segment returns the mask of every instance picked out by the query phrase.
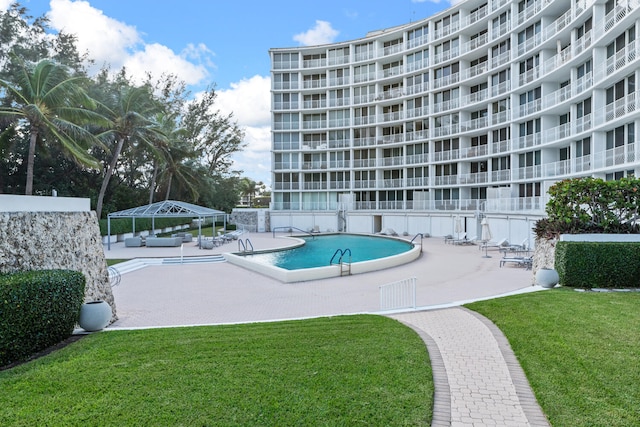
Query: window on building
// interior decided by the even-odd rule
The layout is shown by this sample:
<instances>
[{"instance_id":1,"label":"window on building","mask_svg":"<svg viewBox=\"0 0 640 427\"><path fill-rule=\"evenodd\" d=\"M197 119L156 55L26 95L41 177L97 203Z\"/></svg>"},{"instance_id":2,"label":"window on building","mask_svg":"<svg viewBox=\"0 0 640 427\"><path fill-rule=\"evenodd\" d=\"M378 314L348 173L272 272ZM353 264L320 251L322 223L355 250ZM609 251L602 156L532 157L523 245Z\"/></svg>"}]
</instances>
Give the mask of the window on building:
<instances>
[{"instance_id":1,"label":"window on building","mask_svg":"<svg viewBox=\"0 0 640 427\"><path fill-rule=\"evenodd\" d=\"M633 94L635 91L635 75L631 74L626 78L619 81L614 84L606 89L606 104L608 105L614 102L623 98L627 95Z\"/></svg>"},{"instance_id":2,"label":"window on building","mask_svg":"<svg viewBox=\"0 0 640 427\"><path fill-rule=\"evenodd\" d=\"M526 73L531 70L538 67L539 65L540 57L539 59L539 54L536 54L520 62L519 66L520 70L519 72L521 75Z\"/></svg>"},{"instance_id":3,"label":"window on building","mask_svg":"<svg viewBox=\"0 0 640 427\"><path fill-rule=\"evenodd\" d=\"M273 65L274 69L290 69L299 68L299 53L273 53Z\"/></svg>"},{"instance_id":4,"label":"window on building","mask_svg":"<svg viewBox=\"0 0 640 427\"><path fill-rule=\"evenodd\" d=\"M531 102L533 102L540 99L541 97L541 87L537 87L520 95L520 105L525 105Z\"/></svg>"},{"instance_id":5,"label":"window on building","mask_svg":"<svg viewBox=\"0 0 640 427\"><path fill-rule=\"evenodd\" d=\"M492 47L492 58L496 58L502 54L509 52L510 48L510 39L503 41Z\"/></svg>"},{"instance_id":6,"label":"window on building","mask_svg":"<svg viewBox=\"0 0 640 427\"><path fill-rule=\"evenodd\" d=\"M541 186L540 182L536 182L530 183L519 184L519 198L534 197L539 197L541 194Z\"/></svg>"}]
</instances>

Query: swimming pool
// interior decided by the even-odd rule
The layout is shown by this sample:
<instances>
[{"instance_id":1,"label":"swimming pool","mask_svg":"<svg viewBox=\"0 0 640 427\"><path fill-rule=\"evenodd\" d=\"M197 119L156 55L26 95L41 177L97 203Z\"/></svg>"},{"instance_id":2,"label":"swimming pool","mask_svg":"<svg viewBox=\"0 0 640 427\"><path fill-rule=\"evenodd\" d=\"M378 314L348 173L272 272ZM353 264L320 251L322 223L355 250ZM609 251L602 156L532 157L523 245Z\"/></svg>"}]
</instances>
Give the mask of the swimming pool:
<instances>
[{"instance_id":1,"label":"swimming pool","mask_svg":"<svg viewBox=\"0 0 640 427\"><path fill-rule=\"evenodd\" d=\"M294 282L341 276L342 272L338 262L342 254L342 261L351 265L342 268L349 268L350 274L355 274L387 268L412 261L420 255L421 246L401 239L377 236L352 234L331 234L312 236L299 236L294 238L298 246L293 248L265 251L249 254L232 253L224 255L227 261L272 277L284 282Z\"/></svg>"}]
</instances>

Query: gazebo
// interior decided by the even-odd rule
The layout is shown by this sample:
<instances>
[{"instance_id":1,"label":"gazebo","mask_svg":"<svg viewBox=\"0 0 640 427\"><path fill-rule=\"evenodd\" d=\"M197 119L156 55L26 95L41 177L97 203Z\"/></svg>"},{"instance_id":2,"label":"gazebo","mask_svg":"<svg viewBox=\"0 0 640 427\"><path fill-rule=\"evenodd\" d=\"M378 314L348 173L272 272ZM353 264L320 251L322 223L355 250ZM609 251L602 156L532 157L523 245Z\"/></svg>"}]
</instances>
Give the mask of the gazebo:
<instances>
[{"instance_id":1,"label":"gazebo","mask_svg":"<svg viewBox=\"0 0 640 427\"><path fill-rule=\"evenodd\" d=\"M203 219L212 217L214 225L217 217L222 215L225 229L226 229L226 213L221 211L200 206L184 202L171 200L166 200L147 205L116 212L109 213L107 217L107 234L111 235L111 226L110 222L112 218L132 218L132 232L135 233L135 218L152 218L152 229L155 229L155 218L176 218L180 217L185 218L198 218L198 236L201 236L201 225ZM108 239L108 250L110 250L110 239Z\"/></svg>"}]
</instances>

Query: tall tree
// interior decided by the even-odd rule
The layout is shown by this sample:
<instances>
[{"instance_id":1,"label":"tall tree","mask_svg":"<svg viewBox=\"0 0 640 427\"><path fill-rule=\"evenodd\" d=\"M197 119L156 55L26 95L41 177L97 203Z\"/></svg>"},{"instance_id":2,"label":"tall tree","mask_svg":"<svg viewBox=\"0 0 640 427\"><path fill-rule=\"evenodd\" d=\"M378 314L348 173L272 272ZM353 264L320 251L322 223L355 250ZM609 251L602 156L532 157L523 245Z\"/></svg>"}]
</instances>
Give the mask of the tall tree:
<instances>
[{"instance_id":1,"label":"tall tree","mask_svg":"<svg viewBox=\"0 0 640 427\"><path fill-rule=\"evenodd\" d=\"M67 68L48 60L42 60L33 66L23 65L15 84L6 80L0 80L0 85L7 90L10 103L0 107L0 116L8 117L16 120L12 125L18 128L24 127L25 132L29 134L29 146L27 158L27 172L25 188L25 194L29 195L33 194L33 172L37 141L50 144L59 143L67 154L76 161L88 167L99 168L101 164L88 153L88 144L100 144L99 140L86 128L88 124L104 124L104 118L92 110L95 106L95 101L87 95L82 85L84 77L69 75Z\"/></svg>"},{"instance_id":2,"label":"tall tree","mask_svg":"<svg viewBox=\"0 0 640 427\"><path fill-rule=\"evenodd\" d=\"M181 125L185 130L187 139L200 154L200 158L210 175L224 175L229 173L232 162L231 156L244 148L247 144L243 141L244 133L233 119L233 114L225 115L215 108L215 101L217 96L214 89L208 89L201 97L188 104L186 113L184 115Z\"/></svg>"},{"instance_id":3,"label":"tall tree","mask_svg":"<svg viewBox=\"0 0 640 427\"><path fill-rule=\"evenodd\" d=\"M148 86L134 86L122 81L115 84L108 84L101 100L100 111L110 122L110 127L99 135L104 141L110 142L113 146L111 160L105 171L96 206L96 212L100 218L104 199L109 182L117 167L121 152L125 143L145 144L150 147L154 145L153 141L163 138L163 134L153 119L159 109L159 105L154 99Z\"/></svg>"},{"instance_id":4,"label":"tall tree","mask_svg":"<svg viewBox=\"0 0 640 427\"><path fill-rule=\"evenodd\" d=\"M185 140L184 135L184 129L178 127L174 116L162 113L155 118L163 133L164 138L156 143L158 156L154 157L153 179L150 188L150 203L153 203L153 195L157 187L166 189L165 194L165 200L169 199L174 182L178 185L178 199L196 202L198 198L197 182L200 178L195 161L197 154ZM156 179L158 184L156 187Z\"/></svg>"},{"instance_id":5,"label":"tall tree","mask_svg":"<svg viewBox=\"0 0 640 427\"><path fill-rule=\"evenodd\" d=\"M252 200L255 195L261 190L263 190L265 186L262 182L257 182L250 179L250 178L245 177L240 180L239 184L241 195L249 197L249 208L253 207L252 206Z\"/></svg>"}]
</instances>

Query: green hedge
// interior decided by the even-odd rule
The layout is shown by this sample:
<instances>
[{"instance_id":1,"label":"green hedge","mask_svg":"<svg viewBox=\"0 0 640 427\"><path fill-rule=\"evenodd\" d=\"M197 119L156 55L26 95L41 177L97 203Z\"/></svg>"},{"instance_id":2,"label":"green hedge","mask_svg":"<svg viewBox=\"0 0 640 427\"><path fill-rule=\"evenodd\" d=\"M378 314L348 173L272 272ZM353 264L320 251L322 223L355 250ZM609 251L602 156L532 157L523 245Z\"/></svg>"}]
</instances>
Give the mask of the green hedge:
<instances>
[{"instance_id":1,"label":"green hedge","mask_svg":"<svg viewBox=\"0 0 640 427\"><path fill-rule=\"evenodd\" d=\"M111 219L111 235L131 233L133 229L133 222L131 218L117 218L115 219ZM193 219L194 218L188 218L156 218L154 222L156 229L160 229L168 227L172 227L186 224L190 225ZM135 222L135 228L136 232L152 229L152 218L137 218ZM107 219L99 219L100 232L102 236L107 236ZM209 218L209 224L211 221Z\"/></svg>"},{"instance_id":2,"label":"green hedge","mask_svg":"<svg viewBox=\"0 0 640 427\"><path fill-rule=\"evenodd\" d=\"M84 297L86 277L80 272L68 270L42 270L0 275L0 366L24 360L35 353L62 341L71 335L78 320Z\"/></svg>"},{"instance_id":3,"label":"green hedge","mask_svg":"<svg viewBox=\"0 0 640 427\"><path fill-rule=\"evenodd\" d=\"M640 243L620 242L573 242L561 241L556 244L555 259L555 269L559 272L560 282L563 286L579 288L635 288L640 287Z\"/></svg>"}]
</instances>

